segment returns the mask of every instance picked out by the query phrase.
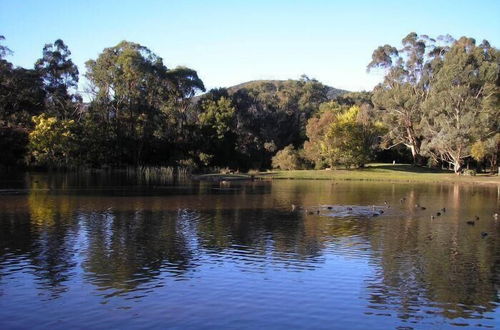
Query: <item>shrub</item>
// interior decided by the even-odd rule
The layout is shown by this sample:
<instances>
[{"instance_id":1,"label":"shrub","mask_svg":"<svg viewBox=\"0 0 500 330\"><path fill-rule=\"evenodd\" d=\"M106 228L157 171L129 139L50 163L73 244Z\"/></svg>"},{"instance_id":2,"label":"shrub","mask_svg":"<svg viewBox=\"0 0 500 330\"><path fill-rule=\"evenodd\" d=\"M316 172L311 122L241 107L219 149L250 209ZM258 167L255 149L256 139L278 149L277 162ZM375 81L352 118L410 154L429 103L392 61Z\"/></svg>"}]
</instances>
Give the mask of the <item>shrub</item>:
<instances>
[{"instance_id":1,"label":"shrub","mask_svg":"<svg viewBox=\"0 0 500 330\"><path fill-rule=\"evenodd\" d=\"M277 152L275 156L272 159L272 164L273 168L279 168L283 170L293 170L301 168L301 163L300 158L298 152L294 149L293 145L290 145Z\"/></svg>"},{"instance_id":2,"label":"shrub","mask_svg":"<svg viewBox=\"0 0 500 330\"><path fill-rule=\"evenodd\" d=\"M72 120L59 120L54 117L49 117L44 114L32 117L36 127L29 135L29 147L36 164L39 165L53 167L64 167L71 166L72 156L77 148L77 143L74 131L76 123Z\"/></svg>"}]
</instances>

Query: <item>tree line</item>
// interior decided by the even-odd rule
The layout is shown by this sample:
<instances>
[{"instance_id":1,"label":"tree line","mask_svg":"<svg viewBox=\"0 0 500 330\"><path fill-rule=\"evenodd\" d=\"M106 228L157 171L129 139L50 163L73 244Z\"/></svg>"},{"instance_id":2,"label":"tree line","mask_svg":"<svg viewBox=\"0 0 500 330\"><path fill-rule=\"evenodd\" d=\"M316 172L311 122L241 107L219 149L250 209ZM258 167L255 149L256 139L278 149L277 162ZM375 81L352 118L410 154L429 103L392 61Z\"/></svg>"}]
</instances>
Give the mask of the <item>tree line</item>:
<instances>
[{"instance_id":1,"label":"tree line","mask_svg":"<svg viewBox=\"0 0 500 330\"><path fill-rule=\"evenodd\" d=\"M240 170L276 168L284 169L345 167L361 167L371 161L413 161L415 165L438 166L451 163L456 173L460 172L466 162L493 168L497 167L500 147L499 119L500 109L500 53L486 41L478 45L474 39L463 37L457 40L448 36L436 38L411 33L403 39L401 49L386 44L374 50L368 70L383 70L385 79L371 91L350 93L333 89L304 75L298 80L276 81L256 81L229 88L206 90L196 71L186 67L169 68L163 63L163 59L143 45L126 41L105 49L97 57L86 62L85 73L89 102L84 102L77 90L80 71L72 61L69 47L61 39L46 45L32 69L16 67L6 59L13 52L6 46L0 44L0 164L4 167L34 166L49 168L88 168L138 166L183 166L191 169L228 168Z\"/></svg>"}]
</instances>

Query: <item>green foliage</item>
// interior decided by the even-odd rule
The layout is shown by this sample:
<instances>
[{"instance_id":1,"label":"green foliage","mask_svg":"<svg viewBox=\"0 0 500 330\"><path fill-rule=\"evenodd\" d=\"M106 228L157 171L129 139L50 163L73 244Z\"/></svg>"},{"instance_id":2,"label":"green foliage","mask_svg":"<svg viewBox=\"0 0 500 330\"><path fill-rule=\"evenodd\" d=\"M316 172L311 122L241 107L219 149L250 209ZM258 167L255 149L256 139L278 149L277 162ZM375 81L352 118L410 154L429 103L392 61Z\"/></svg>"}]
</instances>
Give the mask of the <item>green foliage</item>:
<instances>
[{"instance_id":1,"label":"green foliage","mask_svg":"<svg viewBox=\"0 0 500 330\"><path fill-rule=\"evenodd\" d=\"M316 169L340 165L362 167L371 159L373 151L376 147L378 142L378 137L382 132L382 128L380 124L371 122L367 113L370 109L366 107L362 109L357 106L353 106L347 109L343 108L339 108L337 104L329 104L327 109L324 108L320 111L321 115L310 120L307 127L307 131L309 139L304 145L304 156L315 164Z\"/></svg>"},{"instance_id":2,"label":"green foliage","mask_svg":"<svg viewBox=\"0 0 500 330\"><path fill-rule=\"evenodd\" d=\"M355 105L343 113L338 115L335 120L330 126L327 132L326 137L329 144L329 151L330 165L337 165L341 164L347 167L355 166L356 167L362 167L369 161L372 154L372 149L375 145L377 140L377 131L374 126L369 123L366 124L357 120L360 113L360 108Z\"/></svg>"},{"instance_id":3,"label":"green foliage","mask_svg":"<svg viewBox=\"0 0 500 330\"><path fill-rule=\"evenodd\" d=\"M5 56L13 54L12 53L12 51L6 46L0 45L0 60L4 58ZM0 35L0 41L6 40L4 39L6 38L2 35Z\"/></svg>"},{"instance_id":4,"label":"green foliage","mask_svg":"<svg viewBox=\"0 0 500 330\"><path fill-rule=\"evenodd\" d=\"M447 44L440 45L434 40L424 35L420 36L415 33L410 33L402 41L403 48L399 50L389 45L380 46L372 53L372 60L368 66L368 70L377 69L383 69L385 73L384 81L373 89L373 103L378 111L378 115L388 128L385 138L384 145L388 147L403 144L411 149L415 164L421 163L421 147L424 137L421 123L423 114L422 104L427 97L430 80L438 68L438 63L443 55L447 50Z\"/></svg>"},{"instance_id":5,"label":"green foliage","mask_svg":"<svg viewBox=\"0 0 500 330\"><path fill-rule=\"evenodd\" d=\"M196 71L186 67L167 68L162 58L140 44L124 41L115 46L104 49L97 58L86 63L90 104L83 104L76 90L78 82L78 69L71 59L71 52L61 39L44 46L42 56L35 64L35 71L16 67L4 58L12 52L6 46L0 45L0 145L2 153L0 163L12 166L31 158L32 164L54 167L145 166L224 167L241 170L275 168L290 169L312 165L319 169L333 166L362 167L377 154L377 159L399 155L404 158L405 150L411 150L415 164L424 164L423 155L433 167L447 161L453 164L458 173L465 158L473 156L482 166L488 162L493 169L497 166L500 146L500 104L499 51L485 41L478 47L473 39L463 37L457 41L448 36L435 40L423 35L411 33L404 38L400 50L387 44L374 50L369 68L385 70L384 81L371 92L346 92L329 87L304 75L298 80L274 81L253 81L226 89L216 89L199 96L206 89ZM379 146L387 150L380 153Z\"/></svg>"},{"instance_id":6,"label":"green foliage","mask_svg":"<svg viewBox=\"0 0 500 330\"><path fill-rule=\"evenodd\" d=\"M497 163L498 165L498 160L500 153L500 133L496 133L495 135L483 141L477 141L472 145L471 150L471 156L479 162L481 162L486 159L488 159L490 163L491 169L492 171L496 171Z\"/></svg>"},{"instance_id":7,"label":"green foliage","mask_svg":"<svg viewBox=\"0 0 500 330\"><path fill-rule=\"evenodd\" d=\"M237 159L236 145L235 116L236 110L229 95L225 89L220 89L216 90L212 90L208 93L202 96L198 102L197 107L198 116L197 120L198 134L193 136L193 140L197 142L195 148L199 149L199 154L198 158L203 166L236 166Z\"/></svg>"},{"instance_id":8,"label":"green foliage","mask_svg":"<svg viewBox=\"0 0 500 330\"><path fill-rule=\"evenodd\" d=\"M35 71L21 68L16 68L9 62L0 59L0 124L8 126L18 126L30 128L32 127L31 117L44 111L44 102L45 94L42 81L39 74Z\"/></svg>"},{"instance_id":9,"label":"green foliage","mask_svg":"<svg viewBox=\"0 0 500 330\"><path fill-rule=\"evenodd\" d=\"M272 159L272 168L279 168L283 170L295 170L301 168L301 161L298 152L294 149L293 145L289 145L284 148L276 153L276 154Z\"/></svg>"},{"instance_id":10,"label":"green foliage","mask_svg":"<svg viewBox=\"0 0 500 330\"><path fill-rule=\"evenodd\" d=\"M471 148L471 156L478 161L482 161L485 157L487 152L486 151L486 144L482 141L478 141L474 143Z\"/></svg>"},{"instance_id":11,"label":"green foliage","mask_svg":"<svg viewBox=\"0 0 500 330\"><path fill-rule=\"evenodd\" d=\"M32 117L36 127L29 135L29 147L33 158L36 165L42 165L52 167L68 167L74 165L72 156L77 149L77 141L74 132L75 124L74 120L59 120L54 117L49 117L45 114Z\"/></svg>"},{"instance_id":12,"label":"green foliage","mask_svg":"<svg viewBox=\"0 0 500 330\"><path fill-rule=\"evenodd\" d=\"M44 99L45 95L42 81L37 71L17 67L3 58L13 52L7 47L0 44L0 165L9 166L18 166L24 164L25 154L27 150L28 136L28 130L32 128L31 117L44 111ZM0 36L0 41L4 40L4 36Z\"/></svg>"},{"instance_id":13,"label":"green foliage","mask_svg":"<svg viewBox=\"0 0 500 330\"><path fill-rule=\"evenodd\" d=\"M28 140L28 134L26 130L21 128L5 127L0 127L0 166L9 167L15 167L22 166L24 161L24 157L26 152Z\"/></svg>"},{"instance_id":14,"label":"green foliage","mask_svg":"<svg viewBox=\"0 0 500 330\"><path fill-rule=\"evenodd\" d=\"M209 166L213 160L214 156L215 155L208 154L201 152L199 154L199 159L201 163L205 166Z\"/></svg>"},{"instance_id":15,"label":"green foliage","mask_svg":"<svg viewBox=\"0 0 500 330\"><path fill-rule=\"evenodd\" d=\"M213 133L205 138L210 138L223 139L227 133L231 130L232 123L234 119L235 109L231 104L231 100L225 97L222 97L217 100L205 100L201 106L202 111L199 116L199 122L202 127Z\"/></svg>"},{"instance_id":16,"label":"green foliage","mask_svg":"<svg viewBox=\"0 0 500 330\"><path fill-rule=\"evenodd\" d=\"M464 158L471 156L471 146L477 141L481 141L499 131L500 124L499 51L485 41L478 47L474 39L463 37L456 41L449 36L439 37L437 40L411 33L402 40L403 48L399 50L388 45L375 49L368 69L383 68L386 73L383 83L374 89L373 101L380 117L388 129L383 145L387 147L403 144L410 148L416 164L424 154L431 158L433 163L440 161L452 163L457 174L461 169ZM475 152L479 152L478 145Z\"/></svg>"},{"instance_id":17,"label":"green foliage","mask_svg":"<svg viewBox=\"0 0 500 330\"><path fill-rule=\"evenodd\" d=\"M463 37L455 42L445 56L440 69L433 79L428 98L424 104L424 111L427 141L426 151L454 165L455 172L459 172L462 165L463 159L471 155L471 147L475 141L479 141L498 132L500 125L500 82L500 51L490 47L488 43L476 47L475 39ZM478 145L475 149L478 153Z\"/></svg>"},{"instance_id":18,"label":"green foliage","mask_svg":"<svg viewBox=\"0 0 500 330\"><path fill-rule=\"evenodd\" d=\"M232 96L236 110L237 130L238 137L237 148L240 153L242 162L246 163L245 167L258 168L268 168L271 164L271 159L275 152L291 144L297 147L301 146L306 139L305 127L308 119L317 112L320 104L328 100L329 89L324 85L313 79L303 77L299 80L252 82L237 90Z\"/></svg>"},{"instance_id":19,"label":"green foliage","mask_svg":"<svg viewBox=\"0 0 500 330\"><path fill-rule=\"evenodd\" d=\"M372 102L373 92L363 91L361 92L351 92L340 95L334 100L340 105L351 106L355 105L359 106L366 105L373 106Z\"/></svg>"},{"instance_id":20,"label":"green foliage","mask_svg":"<svg viewBox=\"0 0 500 330\"><path fill-rule=\"evenodd\" d=\"M75 134L78 141L78 151L76 155L78 164L91 168L105 165L110 166L116 166L120 164L120 160L122 159L119 148L116 148L118 141L115 128L112 124L105 122L101 122L89 115L85 116L79 121L74 129Z\"/></svg>"},{"instance_id":21,"label":"green foliage","mask_svg":"<svg viewBox=\"0 0 500 330\"><path fill-rule=\"evenodd\" d=\"M52 44L46 44L43 50L43 56L35 64L35 69L40 75L43 81L46 94L46 110L47 114L64 119L74 118L78 110L81 99L79 95L71 93L71 90L76 90L79 78L78 67L70 60L71 52L62 40L58 39Z\"/></svg>"},{"instance_id":22,"label":"green foliage","mask_svg":"<svg viewBox=\"0 0 500 330\"><path fill-rule=\"evenodd\" d=\"M174 157L182 158L186 157L189 135L186 130L188 118L187 111L190 98L198 91L204 91L203 83L197 76L196 71L183 67L170 70L163 64L163 60L144 46L126 41L122 41L114 47L104 49L97 59L88 61L86 76L90 83L94 99L89 109L93 118L106 123L111 131L109 137L115 139L116 156L120 163L137 164L147 162L173 160ZM167 148L173 144L180 155L176 155Z\"/></svg>"},{"instance_id":23,"label":"green foliage","mask_svg":"<svg viewBox=\"0 0 500 330\"><path fill-rule=\"evenodd\" d=\"M337 119L337 115L343 111L341 107L335 102L324 103L320 108L319 116L313 117L308 121L306 129L308 140L304 142L304 148L303 153L305 158L315 164L315 168L319 169L331 166L331 155L332 153L330 144L327 137L328 131Z\"/></svg>"}]
</instances>

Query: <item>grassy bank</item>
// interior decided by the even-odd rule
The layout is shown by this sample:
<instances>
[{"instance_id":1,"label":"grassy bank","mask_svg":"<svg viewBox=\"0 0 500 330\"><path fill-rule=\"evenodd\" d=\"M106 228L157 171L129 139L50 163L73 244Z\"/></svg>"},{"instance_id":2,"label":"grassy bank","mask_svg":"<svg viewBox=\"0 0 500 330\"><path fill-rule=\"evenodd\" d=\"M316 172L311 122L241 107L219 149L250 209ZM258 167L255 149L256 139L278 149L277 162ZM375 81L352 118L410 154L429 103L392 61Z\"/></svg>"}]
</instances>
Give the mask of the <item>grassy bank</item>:
<instances>
[{"instance_id":1,"label":"grassy bank","mask_svg":"<svg viewBox=\"0 0 500 330\"><path fill-rule=\"evenodd\" d=\"M330 170L303 170L262 172L258 174L258 178L287 179L304 179L327 180L354 180L377 181L400 182L449 182L472 183L479 183L500 184L500 177L483 174L473 176L455 175L452 171L448 171L419 167L403 164L394 165L390 164L369 164L366 168L345 170L346 169Z\"/></svg>"}]
</instances>

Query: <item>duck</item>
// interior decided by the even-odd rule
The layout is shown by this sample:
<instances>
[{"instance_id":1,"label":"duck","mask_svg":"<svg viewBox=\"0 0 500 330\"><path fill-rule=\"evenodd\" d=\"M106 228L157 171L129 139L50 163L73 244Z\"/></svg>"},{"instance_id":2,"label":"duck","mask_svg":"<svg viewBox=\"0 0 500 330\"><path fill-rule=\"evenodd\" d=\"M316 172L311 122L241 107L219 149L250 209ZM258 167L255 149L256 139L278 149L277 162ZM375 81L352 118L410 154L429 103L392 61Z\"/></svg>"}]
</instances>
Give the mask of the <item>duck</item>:
<instances>
[{"instance_id":1,"label":"duck","mask_svg":"<svg viewBox=\"0 0 500 330\"><path fill-rule=\"evenodd\" d=\"M475 220L479 220L480 219L479 216L476 215L475 218Z\"/></svg>"},{"instance_id":2,"label":"duck","mask_svg":"<svg viewBox=\"0 0 500 330\"><path fill-rule=\"evenodd\" d=\"M421 210L426 210L426 207L421 207Z\"/></svg>"},{"instance_id":3,"label":"duck","mask_svg":"<svg viewBox=\"0 0 500 330\"><path fill-rule=\"evenodd\" d=\"M442 213L438 212L437 211L436 216L441 216L441 214Z\"/></svg>"},{"instance_id":4,"label":"duck","mask_svg":"<svg viewBox=\"0 0 500 330\"><path fill-rule=\"evenodd\" d=\"M375 213L373 213L372 216L375 217L379 216L379 214Z\"/></svg>"},{"instance_id":5,"label":"duck","mask_svg":"<svg viewBox=\"0 0 500 330\"><path fill-rule=\"evenodd\" d=\"M330 210L333 208L330 206L328 206L327 209Z\"/></svg>"},{"instance_id":6,"label":"duck","mask_svg":"<svg viewBox=\"0 0 500 330\"><path fill-rule=\"evenodd\" d=\"M469 225L475 225L475 221L471 221L473 220L469 221L467 221L465 222Z\"/></svg>"},{"instance_id":7,"label":"duck","mask_svg":"<svg viewBox=\"0 0 500 330\"><path fill-rule=\"evenodd\" d=\"M481 232L481 237L484 238L488 236L488 233L486 232Z\"/></svg>"},{"instance_id":8,"label":"duck","mask_svg":"<svg viewBox=\"0 0 500 330\"><path fill-rule=\"evenodd\" d=\"M446 208L444 207L440 210L444 213L446 212Z\"/></svg>"}]
</instances>

